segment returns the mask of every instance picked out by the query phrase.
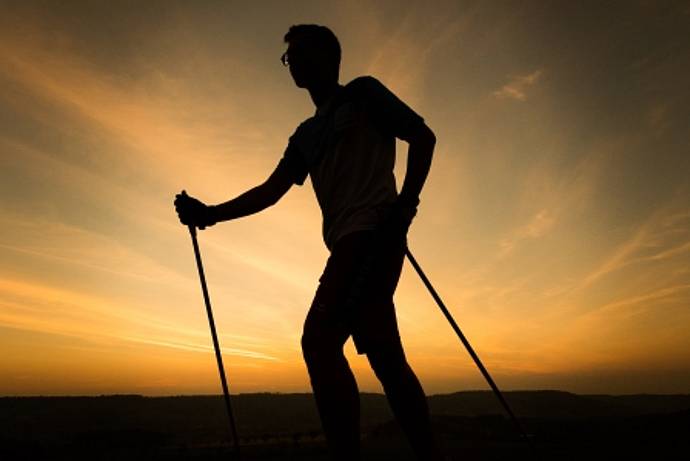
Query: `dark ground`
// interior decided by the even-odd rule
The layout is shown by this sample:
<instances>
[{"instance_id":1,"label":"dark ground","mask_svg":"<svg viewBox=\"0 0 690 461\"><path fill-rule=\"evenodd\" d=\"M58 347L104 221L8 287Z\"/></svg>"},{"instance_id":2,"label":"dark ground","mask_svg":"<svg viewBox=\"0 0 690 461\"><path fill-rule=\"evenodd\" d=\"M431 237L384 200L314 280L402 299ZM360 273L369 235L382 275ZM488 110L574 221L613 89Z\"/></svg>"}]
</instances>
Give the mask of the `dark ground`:
<instances>
[{"instance_id":1,"label":"dark ground","mask_svg":"<svg viewBox=\"0 0 690 461\"><path fill-rule=\"evenodd\" d=\"M510 421L503 417L494 396L489 392L463 392L429 397L434 429L451 460L499 460L508 459L577 460L608 459L690 460L690 395L652 395L612 396L578 395L554 391L506 392L506 397L530 434L536 447L536 457L519 437ZM228 423L221 396L146 397L136 396L104 396L100 397L58 397L0 398L0 460L127 460L200 460L235 459L228 445ZM328 460L312 394L241 394L233 398L244 460ZM413 460L410 450L392 418L383 395L362 394L362 433L364 460Z\"/></svg>"}]
</instances>

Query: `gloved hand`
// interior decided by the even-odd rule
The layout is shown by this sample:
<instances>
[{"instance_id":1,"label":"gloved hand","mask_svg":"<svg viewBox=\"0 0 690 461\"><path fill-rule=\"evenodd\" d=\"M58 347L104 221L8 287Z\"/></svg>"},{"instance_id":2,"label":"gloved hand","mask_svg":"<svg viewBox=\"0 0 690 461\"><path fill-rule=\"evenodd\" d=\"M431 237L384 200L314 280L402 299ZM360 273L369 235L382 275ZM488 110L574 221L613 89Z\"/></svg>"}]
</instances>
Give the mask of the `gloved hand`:
<instances>
[{"instance_id":1,"label":"gloved hand","mask_svg":"<svg viewBox=\"0 0 690 461\"><path fill-rule=\"evenodd\" d=\"M216 222L211 213L211 208L197 199L187 195L184 190L179 194L177 194L174 203L180 222L185 225L193 225L202 230L215 224Z\"/></svg>"},{"instance_id":2,"label":"gloved hand","mask_svg":"<svg viewBox=\"0 0 690 461\"><path fill-rule=\"evenodd\" d=\"M381 225L381 229L384 235L395 240L404 239L406 236L412 221L416 215L419 202L418 198L411 198L400 196L398 198L389 209Z\"/></svg>"}]
</instances>

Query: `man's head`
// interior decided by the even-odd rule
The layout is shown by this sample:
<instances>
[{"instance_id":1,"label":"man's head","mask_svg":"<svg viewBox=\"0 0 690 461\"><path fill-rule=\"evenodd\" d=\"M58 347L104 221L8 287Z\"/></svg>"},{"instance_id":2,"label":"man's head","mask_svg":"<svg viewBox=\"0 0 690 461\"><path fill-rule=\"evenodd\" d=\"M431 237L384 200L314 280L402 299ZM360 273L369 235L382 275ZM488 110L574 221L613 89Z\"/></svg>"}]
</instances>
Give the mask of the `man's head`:
<instances>
[{"instance_id":1,"label":"man's head","mask_svg":"<svg viewBox=\"0 0 690 461\"><path fill-rule=\"evenodd\" d=\"M324 26L310 24L292 25L284 37L284 41L288 44L288 48L282 58L283 63L289 66L290 72L297 86L301 88L306 88L325 83L338 82L341 50L338 40L332 31Z\"/></svg>"}]
</instances>

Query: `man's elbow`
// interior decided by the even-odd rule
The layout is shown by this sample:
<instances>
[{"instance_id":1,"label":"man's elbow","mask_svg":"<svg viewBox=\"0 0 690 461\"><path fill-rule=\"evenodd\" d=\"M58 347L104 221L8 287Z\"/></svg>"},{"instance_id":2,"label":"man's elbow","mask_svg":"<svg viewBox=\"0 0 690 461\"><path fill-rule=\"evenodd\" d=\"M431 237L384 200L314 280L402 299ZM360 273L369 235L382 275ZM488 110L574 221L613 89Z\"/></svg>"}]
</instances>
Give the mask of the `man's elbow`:
<instances>
[{"instance_id":1,"label":"man's elbow","mask_svg":"<svg viewBox=\"0 0 690 461\"><path fill-rule=\"evenodd\" d=\"M416 145L426 147L432 149L435 145L436 141L436 137L433 131L425 124L421 124L412 134L409 138L408 141L410 145Z\"/></svg>"}]
</instances>

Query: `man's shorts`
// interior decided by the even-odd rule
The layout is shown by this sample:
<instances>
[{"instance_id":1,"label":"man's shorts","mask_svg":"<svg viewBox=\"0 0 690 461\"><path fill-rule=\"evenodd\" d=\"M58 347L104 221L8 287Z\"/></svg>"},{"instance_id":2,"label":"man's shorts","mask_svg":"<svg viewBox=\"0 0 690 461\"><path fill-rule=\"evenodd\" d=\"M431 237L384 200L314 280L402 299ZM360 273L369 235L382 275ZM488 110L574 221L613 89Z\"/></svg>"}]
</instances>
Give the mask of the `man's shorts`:
<instances>
[{"instance_id":1,"label":"man's shorts","mask_svg":"<svg viewBox=\"0 0 690 461\"><path fill-rule=\"evenodd\" d=\"M373 349L392 346L397 347L401 345L393 300L393 296L400 276L405 254L406 243L403 239L396 243L386 240L377 239L375 231L358 231L344 236L336 242L324 270L305 324L305 334L330 335L339 337L343 344L351 334L358 354L364 354ZM307 332L307 328L320 330ZM337 342L337 338L328 338Z\"/></svg>"}]
</instances>

